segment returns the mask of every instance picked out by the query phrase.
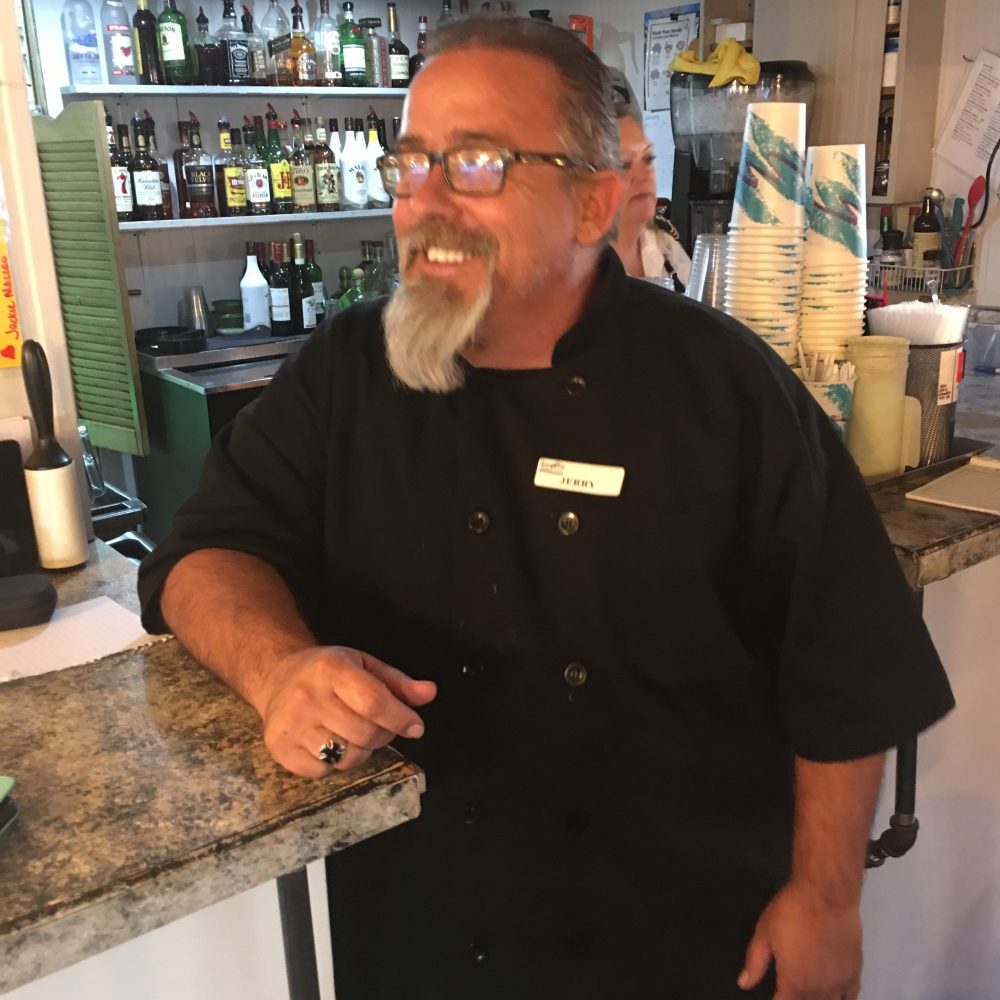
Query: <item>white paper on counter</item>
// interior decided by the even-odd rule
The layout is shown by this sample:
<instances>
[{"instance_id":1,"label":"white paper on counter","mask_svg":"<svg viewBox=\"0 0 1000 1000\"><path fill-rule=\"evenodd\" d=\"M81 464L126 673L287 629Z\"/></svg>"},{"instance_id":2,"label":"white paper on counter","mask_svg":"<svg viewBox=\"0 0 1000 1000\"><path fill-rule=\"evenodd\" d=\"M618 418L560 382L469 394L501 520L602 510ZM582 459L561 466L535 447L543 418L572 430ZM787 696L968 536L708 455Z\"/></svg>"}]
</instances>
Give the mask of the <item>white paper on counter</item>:
<instances>
[{"instance_id":1,"label":"white paper on counter","mask_svg":"<svg viewBox=\"0 0 1000 1000\"><path fill-rule=\"evenodd\" d=\"M42 625L0 632L0 683L83 664L126 649L137 648L155 642L159 639L146 633L141 624L139 616L105 596L56 609L50 621Z\"/></svg>"}]
</instances>

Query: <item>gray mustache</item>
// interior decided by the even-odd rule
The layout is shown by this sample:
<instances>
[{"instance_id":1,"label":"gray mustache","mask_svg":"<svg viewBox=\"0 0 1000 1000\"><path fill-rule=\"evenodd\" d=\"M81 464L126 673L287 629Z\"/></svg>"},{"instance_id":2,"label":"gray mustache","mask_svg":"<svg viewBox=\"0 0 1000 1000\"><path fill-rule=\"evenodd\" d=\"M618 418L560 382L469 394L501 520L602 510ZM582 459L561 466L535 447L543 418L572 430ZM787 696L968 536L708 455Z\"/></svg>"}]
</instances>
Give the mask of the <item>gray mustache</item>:
<instances>
[{"instance_id":1,"label":"gray mustache","mask_svg":"<svg viewBox=\"0 0 1000 1000\"><path fill-rule=\"evenodd\" d=\"M479 230L467 230L438 221L432 220L415 226L400 243L403 257L408 261L431 246L435 246L489 259L497 254L499 247L497 239L490 233Z\"/></svg>"}]
</instances>

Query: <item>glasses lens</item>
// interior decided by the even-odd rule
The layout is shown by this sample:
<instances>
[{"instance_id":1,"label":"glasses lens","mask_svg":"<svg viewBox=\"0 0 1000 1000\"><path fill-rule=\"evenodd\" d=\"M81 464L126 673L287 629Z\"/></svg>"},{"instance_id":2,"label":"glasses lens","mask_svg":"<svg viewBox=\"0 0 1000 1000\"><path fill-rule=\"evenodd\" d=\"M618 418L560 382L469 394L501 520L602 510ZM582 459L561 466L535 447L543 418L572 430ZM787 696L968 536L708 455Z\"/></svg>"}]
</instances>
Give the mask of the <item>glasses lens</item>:
<instances>
[{"instance_id":1,"label":"glasses lens","mask_svg":"<svg viewBox=\"0 0 1000 1000\"><path fill-rule=\"evenodd\" d=\"M390 154L382 158L381 167L383 182L391 196L408 196L426 180L430 171L430 159L426 153L416 152L406 152L397 154Z\"/></svg>"},{"instance_id":2,"label":"glasses lens","mask_svg":"<svg viewBox=\"0 0 1000 1000\"><path fill-rule=\"evenodd\" d=\"M486 195L498 193L503 188L504 162L501 153L496 150L472 148L448 151L445 164L449 180L453 188L460 193L478 195Z\"/></svg>"}]
</instances>

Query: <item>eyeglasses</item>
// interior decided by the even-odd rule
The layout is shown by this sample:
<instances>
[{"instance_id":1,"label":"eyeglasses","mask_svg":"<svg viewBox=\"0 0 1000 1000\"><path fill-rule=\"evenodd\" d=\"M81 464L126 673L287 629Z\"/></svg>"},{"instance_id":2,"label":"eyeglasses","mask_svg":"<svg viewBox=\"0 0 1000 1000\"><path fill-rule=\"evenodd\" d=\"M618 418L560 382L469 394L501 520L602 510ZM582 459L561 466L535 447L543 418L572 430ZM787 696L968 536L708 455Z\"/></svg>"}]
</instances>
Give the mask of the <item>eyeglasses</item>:
<instances>
[{"instance_id":1,"label":"eyeglasses","mask_svg":"<svg viewBox=\"0 0 1000 1000\"><path fill-rule=\"evenodd\" d=\"M502 192L509 167L517 163L531 165L547 164L562 169L596 172L598 168L593 164L559 153L544 153L517 151L501 148L463 146L449 149L439 153L417 150L384 155L377 162L385 188L395 198L408 198L427 181L434 164L440 164L449 188L457 194L475 196L493 196Z\"/></svg>"}]
</instances>

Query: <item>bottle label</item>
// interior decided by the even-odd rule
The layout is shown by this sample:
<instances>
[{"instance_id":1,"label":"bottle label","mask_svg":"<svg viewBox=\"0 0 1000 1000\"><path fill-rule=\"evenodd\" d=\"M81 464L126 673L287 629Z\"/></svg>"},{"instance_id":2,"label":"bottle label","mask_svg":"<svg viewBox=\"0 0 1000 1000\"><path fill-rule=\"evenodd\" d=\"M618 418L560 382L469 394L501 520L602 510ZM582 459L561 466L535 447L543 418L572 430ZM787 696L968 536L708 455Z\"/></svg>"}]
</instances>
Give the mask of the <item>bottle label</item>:
<instances>
[{"instance_id":1,"label":"bottle label","mask_svg":"<svg viewBox=\"0 0 1000 1000\"><path fill-rule=\"evenodd\" d=\"M263 280L258 272L255 282L241 285L241 296L243 307L243 316L244 326L247 331L259 327L270 327L269 289L266 284L257 284Z\"/></svg>"},{"instance_id":2,"label":"bottle label","mask_svg":"<svg viewBox=\"0 0 1000 1000\"><path fill-rule=\"evenodd\" d=\"M181 28L179 24L168 22L159 25L159 34L161 55L164 63L173 62L185 63L187 58L184 46Z\"/></svg>"},{"instance_id":3,"label":"bottle label","mask_svg":"<svg viewBox=\"0 0 1000 1000\"><path fill-rule=\"evenodd\" d=\"M231 143L231 136L229 131L224 130L220 132L219 138L220 144L220 148L223 153L231 151L232 146Z\"/></svg>"},{"instance_id":4,"label":"bottle label","mask_svg":"<svg viewBox=\"0 0 1000 1000\"><path fill-rule=\"evenodd\" d=\"M386 191L382 180L380 171L372 164L367 173L367 180L366 191L368 200L379 206L388 206L390 203L390 197Z\"/></svg>"},{"instance_id":5,"label":"bottle label","mask_svg":"<svg viewBox=\"0 0 1000 1000\"><path fill-rule=\"evenodd\" d=\"M109 72L113 83L135 76L132 41L130 26L123 24L108 24L106 28L110 60Z\"/></svg>"},{"instance_id":6,"label":"bottle label","mask_svg":"<svg viewBox=\"0 0 1000 1000\"><path fill-rule=\"evenodd\" d=\"M268 172L264 167L251 167L245 171L245 188L247 201L252 205L264 205L269 204L271 199Z\"/></svg>"},{"instance_id":7,"label":"bottle label","mask_svg":"<svg viewBox=\"0 0 1000 1000\"><path fill-rule=\"evenodd\" d=\"M301 301L302 319L302 323L303 329L312 329L316 327L317 321L316 308L313 296L304 296Z\"/></svg>"},{"instance_id":8,"label":"bottle label","mask_svg":"<svg viewBox=\"0 0 1000 1000\"><path fill-rule=\"evenodd\" d=\"M314 310L317 317L317 321L321 320L325 315L325 307L326 299L325 286L323 282L313 282L312 286L314 294L313 296Z\"/></svg>"},{"instance_id":9,"label":"bottle label","mask_svg":"<svg viewBox=\"0 0 1000 1000\"><path fill-rule=\"evenodd\" d=\"M366 68L365 63L366 50L363 44L353 44L342 47L343 65L345 73L364 73Z\"/></svg>"},{"instance_id":10,"label":"bottle label","mask_svg":"<svg viewBox=\"0 0 1000 1000\"><path fill-rule=\"evenodd\" d=\"M184 176L190 200L213 201L214 185L213 169L211 165L195 164L185 164L184 169Z\"/></svg>"},{"instance_id":11,"label":"bottle label","mask_svg":"<svg viewBox=\"0 0 1000 1000\"><path fill-rule=\"evenodd\" d=\"M914 266L922 269L925 265L923 254L928 251L941 251L941 237L940 233L934 232L914 232L912 240L913 246L913 258Z\"/></svg>"},{"instance_id":12,"label":"bottle label","mask_svg":"<svg viewBox=\"0 0 1000 1000\"><path fill-rule=\"evenodd\" d=\"M343 201L355 208L363 208L367 202L367 193L368 189L365 164L361 161L356 161L350 164L344 162L343 171Z\"/></svg>"},{"instance_id":13,"label":"bottle label","mask_svg":"<svg viewBox=\"0 0 1000 1000\"><path fill-rule=\"evenodd\" d=\"M307 51L301 54L296 60L295 65L296 79L300 85L316 81L316 61L314 56L311 52Z\"/></svg>"},{"instance_id":14,"label":"bottle label","mask_svg":"<svg viewBox=\"0 0 1000 1000\"><path fill-rule=\"evenodd\" d=\"M267 47L269 55L273 58L290 49L291 45L291 34L287 34L268 40Z\"/></svg>"},{"instance_id":15,"label":"bottle label","mask_svg":"<svg viewBox=\"0 0 1000 1000\"><path fill-rule=\"evenodd\" d=\"M137 205L144 206L163 206L162 196L161 179L158 171L151 170L147 171L136 171L133 175L133 180Z\"/></svg>"},{"instance_id":16,"label":"bottle label","mask_svg":"<svg viewBox=\"0 0 1000 1000\"><path fill-rule=\"evenodd\" d=\"M239 166L224 167L225 191L226 206L230 209L246 207L247 202L246 181L244 168Z\"/></svg>"},{"instance_id":17,"label":"bottle label","mask_svg":"<svg viewBox=\"0 0 1000 1000\"><path fill-rule=\"evenodd\" d=\"M112 181L116 207L116 211L120 213L133 211L132 179L127 167L114 165L112 169ZM158 174L157 176L157 188L158 186Z\"/></svg>"},{"instance_id":18,"label":"bottle label","mask_svg":"<svg viewBox=\"0 0 1000 1000\"><path fill-rule=\"evenodd\" d=\"M390 74L392 81L405 81L409 79L409 64L407 56L400 54L390 54Z\"/></svg>"},{"instance_id":19,"label":"bottle label","mask_svg":"<svg viewBox=\"0 0 1000 1000\"><path fill-rule=\"evenodd\" d=\"M316 178L317 200L320 205L338 205L340 201L339 169L335 163L317 163L315 170Z\"/></svg>"},{"instance_id":20,"label":"bottle label","mask_svg":"<svg viewBox=\"0 0 1000 1000\"><path fill-rule=\"evenodd\" d=\"M316 201L313 169L311 165L292 165L291 174L293 197L293 201L296 206L311 206L315 207Z\"/></svg>"},{"instance_id":21,"label":"bottle label","mask_svg":"<svg viewBox=\"0 0 1000 1000\"><path fill-rule=\"evenodd\" d=\"M292 199L291 174L289 164L285 159L277 163L270 164L270 171L273 199L286 201Z\"/></svg>"},{"instance_id":22,"label":"bottle label","mask_svg":"<svg viewBox=\"0 0 1000 1000\"><path fill-rule=\"evenodd\" d=\"M135 64L135 70L138 76L142 76L145 72L143 67L141 49L140 44L139 33L137 29L133 28L132 33L132 41Z\"/></svg>"},{"instance_id":23,"label":"bottle label","mask_svg":"<svg viewBox=\"0 0 1000 1000\"><path fill-rule=\"evenodd\" d=\"M250 75L250 59L249 46L247 42L238 40L230 40L226 42L229 78L234 81L247 79Z\"/></svg>"},{"instance_id":24,"label":"bottle label","mask_svg":"<svg viewBox=\"0 0 1000 1000\"><path fill-rule=\"evenodd\" d=\"M291 321L291 312L289 294L288 288L276 288L272 287L270 290L270 299L271 317L273 322L287 322Z\"/></svg>"}]
</instances>

